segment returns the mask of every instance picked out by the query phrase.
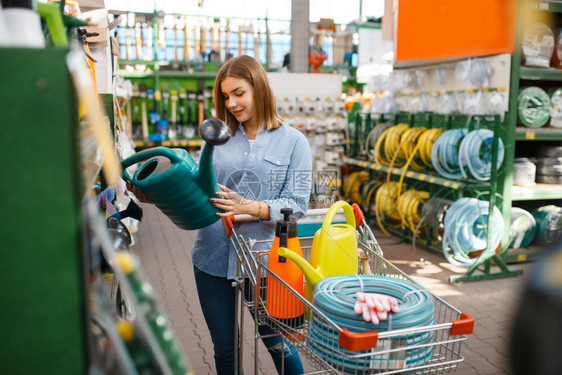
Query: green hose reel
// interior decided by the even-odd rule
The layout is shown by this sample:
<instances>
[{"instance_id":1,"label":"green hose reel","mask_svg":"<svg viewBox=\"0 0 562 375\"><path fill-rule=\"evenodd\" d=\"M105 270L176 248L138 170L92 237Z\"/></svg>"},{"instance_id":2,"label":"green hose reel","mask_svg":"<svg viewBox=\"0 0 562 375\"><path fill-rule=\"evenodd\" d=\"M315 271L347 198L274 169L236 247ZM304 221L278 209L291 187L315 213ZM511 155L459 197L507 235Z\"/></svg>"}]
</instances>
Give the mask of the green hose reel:
<instances>
[{"instance_id":1,"label":"green hose reel","mask_svg":"<svg viewBox=\"0 0 562 375\"><path fill-rule=\"evenodd\" d=\"M518 207L512 207L511 212L510 237L510 248L517 249L526 247L532 242L536 235L537 231L537 224L535 219L532 214L525 210Z\"/></svg>"},{"instance_id":2,"label":"green hose reel","mask_svg":"<svg viewBox=\"0 0 562 375\"><path fill-rule=\"evenodd\" d=\"M551 102L548 94L542 89L538 87L527 87L520 92L518 98L518 114L521 123L528 127L536 128L544 126L548 121L550 117Z\"/></svg>"}]
</instances>

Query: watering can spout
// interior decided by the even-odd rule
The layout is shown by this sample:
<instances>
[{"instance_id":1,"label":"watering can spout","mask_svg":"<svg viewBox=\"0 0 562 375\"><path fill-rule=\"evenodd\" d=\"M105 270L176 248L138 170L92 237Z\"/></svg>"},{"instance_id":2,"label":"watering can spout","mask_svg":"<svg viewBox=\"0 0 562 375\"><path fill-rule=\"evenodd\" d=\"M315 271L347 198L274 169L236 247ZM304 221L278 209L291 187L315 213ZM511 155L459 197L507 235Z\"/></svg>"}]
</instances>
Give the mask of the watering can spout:
<instances>
[{"instance_id":1,"label":"watering can spout","mask_svg":"<svg viewBox=\"0 0 562 375\"><path fill-rule=\"evenodd\" d=\"M306 279L309 284L314 285L324 278L322 274L315 269L314 269L312 265L302 257L293 251L284 247L279 247L278 254L291 260L296 263L299 268L301 268Z\"/></svg>"},{"instance_id":2,"label":"watering can spout","mask_svg":"<svg viewBox=\"0 0 562 375\"><path fill-rule=\"evenodd\" d=\"M231 135L230 129L226 123L216 118L210 118L203 121L200 126L200 134L205 142L200 155L198 173L196 177L197 182L204 190L213 189L216 187L216 180L212 163L214 146L222 145L230 139ZM214 195L216 191L209 191L211 190L205 192L210 196Z\"/></svg>"}]
</instances>

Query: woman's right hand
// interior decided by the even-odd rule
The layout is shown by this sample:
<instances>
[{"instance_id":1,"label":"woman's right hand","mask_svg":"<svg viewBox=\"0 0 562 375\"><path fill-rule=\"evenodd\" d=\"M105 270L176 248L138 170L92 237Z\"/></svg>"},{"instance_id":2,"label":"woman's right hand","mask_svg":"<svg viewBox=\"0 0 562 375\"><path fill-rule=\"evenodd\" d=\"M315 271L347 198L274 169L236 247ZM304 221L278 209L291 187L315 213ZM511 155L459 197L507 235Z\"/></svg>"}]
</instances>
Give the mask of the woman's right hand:
<instances>
[{"instance_id":1,"label":"woman's right hand","mask_svg":"<svg viewBox=\"0 0 562 375\"><path fill-rule=\"evenodd\" d=\"M153 202L149 200L146 196L140 189L133 185L130 181L126 181L127 190L135 195L140 202L153 204Z\"/></svg>"}]
</instances>

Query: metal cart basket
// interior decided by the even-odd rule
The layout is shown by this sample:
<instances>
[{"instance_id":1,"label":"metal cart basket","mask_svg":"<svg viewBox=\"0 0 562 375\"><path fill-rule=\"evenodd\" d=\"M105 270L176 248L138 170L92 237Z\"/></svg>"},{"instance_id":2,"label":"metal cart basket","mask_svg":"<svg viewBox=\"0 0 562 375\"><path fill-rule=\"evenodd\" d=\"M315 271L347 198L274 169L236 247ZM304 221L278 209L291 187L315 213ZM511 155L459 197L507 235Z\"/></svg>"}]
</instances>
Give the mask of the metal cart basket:
<instances>
[{"instance_id":1,"label":"metal cart basket","mask_svg":"<svg viewBox=\"0 0 562 375\"><path fill-rule=\"evenodd\" d=\"M360 331L347 327L324 310L306 300L279 277L268 269L267 252L251 250L256 241L237 236L234 224L235 218L222 219L225 229L236 250L238 259L238 270L235 285L237 289L237 302L236 331L238 343L244 335L244 309L248 308L254 319L256 325L269 325L293 344L314 370L307 373L366 374L431 374L455 371L459 363L464 359L461 354L462 343L473 330L475 320L469 315L461 312L414 281L384 258L378 242L367 224L358 206L354 204L353 210L356 217L359 252L359 274L374 275L390 282L405 282L415 286L414 294L429 304L431 316L430 323L403 328L397 324L393 327L391 316L388 320L387 329ZM272 284L273 279L293 294L297 302L305 305L305 319L299 321L276 318L268 312L266 299L268 284ZM300 238L304 257L309 258L311 238ZM254 346L254 372L258 373L258 350ZM241 367L242 348L237 349L235 365ZM259 338L256 334L255 340L256 346ZM361 283L359 275L357 284Z\"/></svg>"}]
</instances>

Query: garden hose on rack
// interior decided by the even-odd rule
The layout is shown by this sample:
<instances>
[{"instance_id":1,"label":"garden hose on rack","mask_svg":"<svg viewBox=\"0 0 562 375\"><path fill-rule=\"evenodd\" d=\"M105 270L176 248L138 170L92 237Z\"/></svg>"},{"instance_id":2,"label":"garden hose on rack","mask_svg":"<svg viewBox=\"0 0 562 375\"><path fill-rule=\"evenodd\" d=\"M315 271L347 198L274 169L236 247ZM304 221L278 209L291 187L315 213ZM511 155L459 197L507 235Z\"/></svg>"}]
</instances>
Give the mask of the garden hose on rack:
<instances>
[{"instance_id":1,"label":"garden hose on rack","mask_svg":"<svg viewBox=\"0 0 562 375\"><path fill-rule=\"evenodd\" d=\"M417 232L417 227L422 218L420 214L425 203L430 198L429 192L410 189L400 195L398 202L398 209L401 215L402 223L414 233L414 236Z\"/></svg>"},{"instance_id":2,"label":"garden hose on rack","mask_svg":"<svg viewBox=\"0 0 562 375\"><path fill-rule=\"evenodd\" d=\"M486 129L478 129L470 132L464 137L460 145L458 158L461 173L464 178L469 178L467 171L468 170L471 176L480 181L487 181L491 178L492 162L492 145L494 134L492 130ZM498 137L497 163L496 169L499 169L503 161L504 155L504 147L502 139Z\"/></svg>"},{"instance_id":3,"label":"garden hose on rack","mask_svg":"<svg viewBox=\"0 0 562 375\"><path fill-rule=\"evenodd\" d=\"M434 169L442 176L450 179L457 180L461 178L462 174L459 162L459 155L458 151L462 140L468 132L463 128L461 129L453 129L443 132L436 140L431 151L431 158Z\"/></svg>"},{"instance_id":4,"label":"garden hose on rack","mask_svg":"<svg viewBox=\"0 0 562 375\"><path fill-rule=\"evenodd\" d=\"M476 262L477 258L472 258L468 255L474 251L487 249L487 234L488 230L492 230L491 241L491 248L496 249L499 245L503 235L504 222L503 217L499 209L494 206L492 214L489 213L489 202L472 198L465 197L458 200L450 206L445 215L443 240L442 247L445 258L452 264L466 267L470 267Z\"/></svg>"},{"instance_id":5,"label":"garden hose on rack","mask_svg":"<svg viewBox=\"0 0 562 375\"><path fill-rule=\"evenodd\" d=\"M375 194L375 214L378 225L382 232L389 236L391 235L384 227L381 218L384 214L384 216L397 222L401 222L401 217L396 204L398 198L400 194L399 184L396 182L386 182L379 187Z\"/></svg>"},{"instance_id":6,"label":"garden hose on rack","mask_svg":"<svg viewBox=\"0 0 562 375\"><path fill-rule=\"evenodd\" d=\"M418 141L420 144L419 152L419 156L421 160L425 165L425 166L433 168L431 160L431 152L436 139L446 130L442 128L431 128L433 129L428 129L419 137Z\"/></svg>"},{"instance_id":7,"label":"garden hose on rack","mask_svg":"<svg viewBox=\"0 0 562 375\"><path fill-rule=\"evenodd\" d=\"M515 249L527 247L534 239L537 231L537 226L536 221L532 214L522 208L516 207L511 207L510 234L510 248Z\"/></svg>"},{"instance_id":8,"label":"garden hose on rack","mask_svg":"<svg viewBox=\"0 0 562 375\"><path fill-rule=\"evenodd\" d=\"M365 148L367 157L370 161L374 158L373 147L381 136L383 132L393 125L392 123L379 123L372 128L368 134L365 140Z\"/></svg>"},{"instance_id":9,"label":"garden hose on rack","mask_svg":"<svg viewBox=\"0 0 562 375\"><path fill-rule=\"evenodd\" d=\"M379 138L378 138L374 148L374 160L376 164L387 166L394 164L399 165L397 166L403 165L406 159L400 147L402 134L410 127L406 124L398 124L385 130Z\"/></svg>"},{"instance_id":10,"label":"garden hose on rack","mask_svg":"<svg viewBox=\"0 0 562 375\"><path fill-rule=\"evenodd\" d=\"M354 203L362 204L362 198L361 193L362 185L369 180L369 173L366 171L358 171L350 174L345 180L343 186L343 191L345 199L349 200Z\"/></svg>"},{"instance_id":11,"label":"garden hose on rack","mask_svg":"<svg viewBox=\"0 0 562 375\"><path fill-rule=\"evenodd\" d=\"M561 147L559 146L542 147L535 160L536 168L536 174L535 179L537 183L554 184L562 184L562 156L555 156L560 154Z\"/></svg>"},{"instance_id":12,"label":"garden hose on rack","mask_svg":"<svg viewBox=\"0 0 562 375\"><path fill-rule=\"evenodd\" d=\"M520 122L526 126L536 128L544 126L548 121L550 117L551 103L549 95L542 89L538 87L528 87L520 91L518 98L518 113Z\"/></svg>"},{"instance_id":13,"label":"garden hose on rack","mask_svg":"<svg viewBox=\"0 0 562 375\"><path fill-rule=\"evenodd\" d=\"M513 184L523 186L531 186L535 185L536 172L537 166L530 159L526 158L515 158L513 165Z\"/></svg>"},{"instance_id":14,"label":"garden hose on rack","mask_svg":"<svg viewBox=\"0 0 562 375\"><path fill-rule=\"evenodd\" d=\"M438 194L434 196L425 203L422 208L422 218L418 224L416 232L419 230L419 226L423 224L426 228L426 232L431 236L434 242L441 242L443 237L444 229L444 220L445 214L448 209L453 203L453 201L446 199Z\"/></svg>"},{"instance_id":15,"label":"garden hose on rack","mask_svg":"<svg viewBox=\"0 0 562 375\"><path fill-rule=\"evenodd\" d=\"M372 212L376 209L375 202L374 197L375 199L375 193L378 189L383 183L382 181L378 180L371 180L362 186L362 192L361 192L363 207L364 212L368 213Z\"/></svg>"},{"instance_id":16,"label":"garden hose on rack","mask_svg":"<svg viewBox=\"0 0 562 375\"><path fill-rule=\"evenodd\" d=\"M392 277L368 275L347 275L325 278L316 284L313 300L315 307L339 326L355 333L408 329L433 325L435 321L434 298L430 293L410 281ZM375 350L380 347L390 349L396 340L396 345L400 346L405 345L413 348L392 354L389 362L388 355L374 356L357 356L357 352L349 352L338 346L339 331L327 325L319 314L312 314L309 327L309 337L306 343L312 350L327 361L354 373L362 373L376 369L385 369L421 366L433 356L434 346L429 344L433 341L433 333L429 331L405 333L396 339L380 339ZM361 315L357 315L354 310L357 292L385 294L398 300L399 312L390 314L387 319L375 324L364 321ZM342 351L349 356L341 356Z\"/></svg>"},{"instance_id":17,"label":"garden hose on rack","mask_svg":"<svg viewBox=\"0 0 562 375\"><path fill-rule=\"evenodd\" d=\"M535 242L540 245L551 245L557 243L562 237L562 207L551 205L538 208L531 213L536 220L537 228L536 238Z\"/></svg>"},{"instance_id":18,"label":"garden hose on rack","mask_svg":"<svg viewBox=\"0 0 562 375\"><path fill-rule=\"evenodd\" d=\"M407 129L402 135L401 142L401 148L403 153L405 157L409 162L407 164L417 171L420 171L424 169L424 164L419 154L419 149L423 146L420 142L421 137L427 129L423 127L415 127Z\"/></svg>"}]
</instances>

